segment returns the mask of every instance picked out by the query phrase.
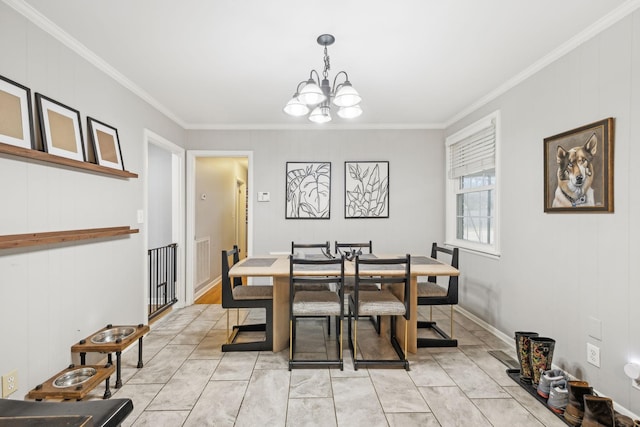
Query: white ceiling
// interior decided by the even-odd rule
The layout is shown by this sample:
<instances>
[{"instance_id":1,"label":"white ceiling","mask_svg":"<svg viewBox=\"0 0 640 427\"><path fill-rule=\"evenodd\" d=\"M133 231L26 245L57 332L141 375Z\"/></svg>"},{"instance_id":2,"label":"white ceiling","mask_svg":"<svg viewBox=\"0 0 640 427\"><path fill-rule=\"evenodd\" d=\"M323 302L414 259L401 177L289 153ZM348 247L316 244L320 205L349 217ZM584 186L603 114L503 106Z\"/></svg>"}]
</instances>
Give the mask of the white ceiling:
<instances>
[{"instance_id":1,"label":"white ceiling","mask_svg":"<svg viewBox=\"0 0 640 427\"><path fill-rule=\"evenodd\" d=\"M185 128L265 128L318 127L303 118L291 118L281 111L300 81L307 79L312 67L321 72L323 48L315 42L318 35L331 32L337 40L329 49L331 64L330 80L339 70L347 71L353 86L362 94L364 114L350 122L335 117L329 127L388 128L419 128L442 127L531 73L638 7L639 0L391 0L329 0L322 2L288 0L4 0L121 81Z\"/></svg>"}]
</instances>

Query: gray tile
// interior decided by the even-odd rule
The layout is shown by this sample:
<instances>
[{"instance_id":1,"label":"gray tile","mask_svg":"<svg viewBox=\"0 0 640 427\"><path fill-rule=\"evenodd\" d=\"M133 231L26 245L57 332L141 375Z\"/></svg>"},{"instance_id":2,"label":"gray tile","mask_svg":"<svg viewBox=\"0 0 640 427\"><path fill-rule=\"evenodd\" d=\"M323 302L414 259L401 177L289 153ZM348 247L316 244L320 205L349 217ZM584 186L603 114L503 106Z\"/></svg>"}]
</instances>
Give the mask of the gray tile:
<instances>
[{"instance_id":1,"label":"gray tile","mask_svg":"<svg viewBox=\"0 0 640 427\"><path fill-rule=\"evenodd\" d=\"M441 427L440 424L432 413L388 413L386 416L390 427L405 427L409 426L432 427Z\"/></svg>"},{"instance_id":2,"label":"gray tile","mask_svg":"<svg viewBox=\"0 0 640 427\"><path fill-rule=\"evenodd\" d=\"M333 388L334 402L336 409L336 416L339 426L361 426L365 427L388 426L385 415L370 378L366 377L364 378L334 378L332 381Z\"/></svg>"},{"instance_id":3,"label":"gray tile","mask_svg":"<svg viewBox=\"0 0 640 427\"><path fill-rule=\"evenodd\" d=\"M221 427L234 425L238 412L248 385L248 381L210 381L205 388L201 396L189 415L183 427L221 426Z\"/></svg>"},{"instance_id":4,"label":"gray tile","mask_svg":"<svg viewBox=\"0 0 640 427\"><path fill-rule=\"evenodd\" d=\"M471 398L479 397L490 398L504 398L509 396L492 378L483 371L470 359L466 355L461 352L456 353L433 355L436 360L466 395Z\"/></svg>"},{"instance_id":5,"label":"gray tile","mask_svg":"<svg viewBox=\"0 0 640 427\"><path fill-rule=\"evenodd\" d=\"M304 398L300 399L290 399L288 404L286 426L289 427L335 427L337 424L333 399L329 398Z\"/></svg>"},{"instance_id":6,"label":"gray tile","mask_svg":"<svg viewBox=\"0 0 640 427\"><path fill-rule=\"evenodd\" d=\"M443 427L475 426L476 427L492 426L473 403L464 394L458 387L420 387L419 389L436 418Z\"/></svg>"},{"instance_id":7,"label":"gray tile","mask_svg":"<svg viewBox=\"0 0 640 427\"><path fill-rule=\"evenodd\" d=\"M509 376L506 372L507 367L495 357L489 354L486 347L483 346L478 348L470 347L465 347L463 351L469 358L498 384L502 386L510 386L514 384L513 380Z\"/></svg>"},{"instance_id":8,"label":"gray tile","mask_svg":"<svg viewBox=\"0 0 640 427\"><path fill-rule=\"evenodd\" d=\"M441 366L430 356L429 357L411 361L409 375L416 386L455 386L456 384Z\"/></svg>"},{"instance_id":9,"label":"gray tile","mask_svg":"<svg viewBox=\"0 0 640 427\"><path fill-rule=\"evenodd\" d=\"M430 412L429 408L411 379L407 371L398 369L372 369L369 372L379 399L385 413L395 412Z\"/></svg>"},{"instance_id":10,"label":"gray tile","mask_svg":"<svg viewBox=\"0 0 640 427\"><path fill-rule=\"evenodd\" d=\"M148 410L191 410L202 393L218 363L218 360L187 360L167 383L150 404Z\"/></svg>"},{"instance_id":11,"label":"gray tile","mask_svg":"<svg viewBox=\"0 0 640 427\"><path fill-rule=\"evenodd\" d=\"M166 383L173 375L191 353L195 347L194 345L168 345L163 349L141 369L128 381L133 384L148 383Z\"/></svg>"},{"instance_id":12,"label":"gray tile","mask_svg":"<svg viewBox=\"0 0 640 427\"><path fill-rule=\"evenodd\" d=\"M513 399L474 399L473 401L483 414L487 417L494 427L511 427L515 426L524 427L542 427L543 425L530 413L517 402Z\"/></svg>"},{"instance_id":13,"label":"gray tile","mask_svg":"<svg viewBox=\"0 0 640 427\"><path fill-rule=\"evenodd\" d=\"M332 397L332 392L329 369L295 369L291 371L289 399L304 398L320 398L325 397L329 398Z\"/></svg>"},{"instance_id":14,"label":"gray tile","mask_svg":"<svg viewBox=\"0 0 640 427\"><path fill-rule=\"evenodd\" d=\"M544 405L540 403L537 399L532 396L524 389L520 386L516 385L514 381L514 385L509 387L504 387L505 390L525 408L547 427L566 427L566 423L557 416Z\"/></svg>"},{"instance_id":15,"label":"gray tile","mask_svg":"<svg viewBox=\"0 0 640 427\"><path fill-rule=\"evenodd\" d=\"M122 426L124 427L132 425L135 421L146 408L163 386L163 384L140 384L138 385L126 383L119 389L113 393L112 398L128 398L132 399L133 405L133 412L123 421Z\"/></svg>"},{"instance_id":16,"label":"gray tile","mask_svg":"<svg viewBox=\"0 0 640 427\"><path fill-rule=\"evenodd\" d=\"M182 425L189 414L189 411L174 411L168 410L166 411L145 411L138 417L132 427L173 427Z\"/></svg>"},{"instance_id":17,"label":"gray tile","mask_svg":"<svg viewBox=\"0 0 640 427\"><path fill-rule=\"evenodd\" d=\"M290 381L288 374L283 375L283 370L255 370L248 385L246 393L236 420L236 427L248 426L251 427L259 425L280 426L285 425Z\"/></svg>"},{"instance_id":18,"label":"gray tile","mask_svg":"<svg viewBox=\"0 0 640 427\"><path fill-rule=\"evenodd\" d=\"M212 377L212 380L249 380L251 376L257 357L257 352L229 352L224 354L223 358L220 361Z\"/></svg>"}]
</instances>

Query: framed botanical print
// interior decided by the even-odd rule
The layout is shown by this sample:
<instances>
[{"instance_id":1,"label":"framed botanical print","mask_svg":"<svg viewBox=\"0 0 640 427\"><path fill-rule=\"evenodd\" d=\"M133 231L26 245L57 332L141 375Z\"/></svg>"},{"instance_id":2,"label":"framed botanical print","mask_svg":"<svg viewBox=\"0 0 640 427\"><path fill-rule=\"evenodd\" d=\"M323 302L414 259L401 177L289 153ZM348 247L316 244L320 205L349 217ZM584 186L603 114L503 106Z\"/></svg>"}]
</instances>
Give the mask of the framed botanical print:
<instances>
[{"instance_id":1,"label":"framed botanical print","mask_svg":"<svg viewBox=\"0 0 640 427\"><path fill-rule=\"evenodd\" d=\"M286 204L285 219L330 219L331 179L331 162L286 162Z\"/></svg>"},{"instance_id":2,"label":"framed botanical print","mask_svg":"<svg viewBox=\"0 0 640 427\"><path fill-rule=\"evenodd\" d=\"M389 218L389 161L347 161L345 164L345 218Z\"/></svg>"}]
</instances>

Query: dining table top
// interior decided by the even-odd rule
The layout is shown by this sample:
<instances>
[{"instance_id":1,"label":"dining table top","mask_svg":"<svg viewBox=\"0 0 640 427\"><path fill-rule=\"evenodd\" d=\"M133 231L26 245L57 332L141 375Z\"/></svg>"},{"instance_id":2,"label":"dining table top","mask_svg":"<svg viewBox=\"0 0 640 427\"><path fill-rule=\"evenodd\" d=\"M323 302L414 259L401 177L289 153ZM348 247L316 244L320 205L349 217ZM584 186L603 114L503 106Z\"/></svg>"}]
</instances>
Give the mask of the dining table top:
<instances>
[{"instance_id":1,"label":"dining table top","mask_svg":"<svg viewBox=\"0 0 640 427\"><path fill-rule=\"evenodd\" d=\"M258 255L245 258L231 268L228 274L232 277L288 277L290 273L289 255ZM425 255L418 254L411 255L410 276L459 276L459 271L450 265ZM339 270L333 264L315 266L307 265L299 265L295 271L296 275L307 275L311 276L340 274ZM397 269L390 269L383 265L382 266L363 264L360 270L372 275L385 275L404 274L403 264L399 264ZM345 260L345 276L355 276L355 261ZM396 254L364 254L361 258L395 258L405 256ZM320 259L329 259L322 255L316 256ZM308 254L305 258L312 258Z\"/></svg>"}]
</instances>

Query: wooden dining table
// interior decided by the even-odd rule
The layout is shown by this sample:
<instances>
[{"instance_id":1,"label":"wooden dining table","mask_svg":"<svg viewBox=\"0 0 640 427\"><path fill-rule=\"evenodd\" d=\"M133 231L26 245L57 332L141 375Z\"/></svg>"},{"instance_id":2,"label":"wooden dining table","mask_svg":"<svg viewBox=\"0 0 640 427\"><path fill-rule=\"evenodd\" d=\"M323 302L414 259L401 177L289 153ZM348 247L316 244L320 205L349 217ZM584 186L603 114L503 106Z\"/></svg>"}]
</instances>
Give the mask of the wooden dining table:
<instances>
[{"instance_id":1,"label":"wooden dining table","mask_svg":"<svg viewBox=\"0 0 640 427\"><path fill-rule=\"evenodd\" d=\"M289 279L290 269L288 256L252 256L244 259L232 267L229 272L230 277L271 277L273 282L273 351L278 352L287 348L289 343ZM417 353L417 282L419 276L459 276L459 271L450 265L424 255L415 254L411 256L410 318L408 322L408 335L407 350L412 353ZM339 270L334 271L325 269L317 270L306 269L294 271L296 275L320 276L340 274ZM366 270L367 275L404 275L404 270L375 269L370 268ZM404 346L404 317L396 323L397 336L400 344ZM355 261L345 261L345 276L355 276ZM380 258L398 257L398 254L374 254L369 256Z\"/></svg>"}]
</instances>

